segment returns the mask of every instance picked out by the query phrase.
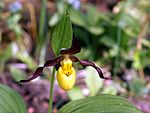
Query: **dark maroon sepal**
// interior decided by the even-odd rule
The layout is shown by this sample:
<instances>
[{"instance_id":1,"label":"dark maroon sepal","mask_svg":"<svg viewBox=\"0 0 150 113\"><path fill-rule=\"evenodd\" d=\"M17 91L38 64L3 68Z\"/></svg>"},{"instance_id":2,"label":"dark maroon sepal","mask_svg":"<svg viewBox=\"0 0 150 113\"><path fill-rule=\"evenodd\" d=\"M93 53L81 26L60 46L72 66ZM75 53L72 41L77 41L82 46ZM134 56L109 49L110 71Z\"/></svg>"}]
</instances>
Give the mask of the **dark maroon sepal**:
<instances>
[{"instance_id":1,"label":"dark maroon sepal","mask_svg":"<svg viewBox=\"0 0 150 113\"><path fill-rule=\"evenodd\" d=\"M83 66L91 66L96 69L98 73L100 78L105 79L113 79L110 77L104 77L103 74L102 70L98 67L92 62L85 60L80 60L79 63Z\"/></svg>"},{"instance_id":2,"label":"dark maroon sepal","mask_svg":"<svg viewBox=\"0 0 150 113\"><path fill-rule=\"evenodd\" d=\"M44 67L54 66L60 63L60 61L62 61L64 57L62 56L60 56L58 57L53 60L49 60L45 62Z\"/></svg>"},{"instance_id":3,"label":"dark maroon sepal","mask_svg":"<svg viewBox=\"0 0 150 113\"><path fill-rule=\"evenodd\" d=\"M38 77L39 75L40 77L42 72L44 68L45 67L58 65L56 64L60 64L59 63L63 58L63 56L58 56L60 57L55 58L57 59L51 60L46 61L46 62L43 67L38 67L33 75L33 76L26 80L20 80L19 83L29 82L30 81Z\"/></svg>"},{"instance_id":4,"label":"dark maroon sepal","mask_svg":"<svg viewBox=\"0 0 150 113\"><path fill-rule=\"evenodd\" d=\"M26 80L20 80L19 83L29 82L30 81L36 78L41 75L42 72L44 67L38 67L33 75L33 76Z\"/></svg>"},{"instance_id":5,"label":"dark maroon sepal","mask_svg":"<svg viewBox=\"0 0 150 113\"><path fill-rule=\"evenodd\" d=\"M77 38L73 38L71 48L64 48L60 49L60 54L65 55L63 54L67 54L72 55L80 52L81 48L81 46Z\"/></svg>"},{"instance_id":6,"label":"dark maroon sepal","mask_svg":"<svg viewBox=\"0 0 150 113\"><path fill-rule=\"evenodd\" d=\"M77 57L73 56L69 56L69 57L72 61L73 62L79 62L79 59Z\"/></svg>"}]
</instances>

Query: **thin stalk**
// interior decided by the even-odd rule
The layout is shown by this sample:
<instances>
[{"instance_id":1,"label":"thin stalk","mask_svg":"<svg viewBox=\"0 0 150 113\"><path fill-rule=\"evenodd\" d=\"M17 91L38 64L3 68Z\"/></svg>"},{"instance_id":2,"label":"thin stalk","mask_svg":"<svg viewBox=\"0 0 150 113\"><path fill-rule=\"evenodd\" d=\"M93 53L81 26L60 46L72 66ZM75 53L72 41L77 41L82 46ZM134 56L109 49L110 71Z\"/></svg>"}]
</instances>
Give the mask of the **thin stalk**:
<instances>
[{"instance_id":1,"label":"thin stalk","mask_svg":"<svg viewBox=\"0 0 150 113\"><path fill-rule=\"evenodd\" d=\"M38 39L36 43L37 47L36 51L36 55L38 55L39 54L44 42L44 35L45 37L44 30L46 21L45 17L46 19L46 6L47 0L42 0L42 2L40 14L40 19L39 28Z\"/></svg>"},{"instance_id":2,"label":"thin stalk","mask_svg":"<svg viewBox=\"0 0 150 113\"><path fill-rule=\"evenodd\" d=\"M142 25L141 23L142 27L141 25L141 31L138 36L137 41L137 50L140 51L142 50L142 41L146 35L149 29L148 30L149 26L149 23L147 14L145 14L143 18ZM142 80L144 80L145 77L143 67L139 69L138 68L139 75Z\"/></svg>"},{"instance_id":3,"label":"thin stalk","mask_svg":"<svg viewBox=\"0 0 150 113\"><path fill-rule=\"evenodd\" d=\"M49 102L49 106L48 113L52 113L52 109L53 95L53 90L54 86L55 74L55 68L53 68L52 75L50 81L50 93Z\"/></svg>"}]
</instances>

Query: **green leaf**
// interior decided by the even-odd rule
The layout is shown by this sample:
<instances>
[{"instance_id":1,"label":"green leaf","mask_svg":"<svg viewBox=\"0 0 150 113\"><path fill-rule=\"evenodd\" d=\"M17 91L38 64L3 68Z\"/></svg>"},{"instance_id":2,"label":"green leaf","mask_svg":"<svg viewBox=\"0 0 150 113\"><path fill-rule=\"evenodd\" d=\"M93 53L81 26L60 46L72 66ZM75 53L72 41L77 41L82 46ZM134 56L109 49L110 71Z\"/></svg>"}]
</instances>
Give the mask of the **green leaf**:
<instances>
[{"instance_id":1,"label":"green leaf","mask_svg":"<svg viewBox=\"0 0 150 113\"><path fill-rule=\"evenodd\" d=\"M143 45L149 48L150 48L150 41L147 39L143 39L142 41Z\"/></svg>"},{"instance_id":2,"label":"green leaf","mask_svg":"<svg viewBox=\"0 0 150 113\"><path fill-rule=\"evenodd\" d=\"M120 97L111 95L98 95L100 96L86 98L84 99L73 101L69 103L60 109L58 113L143 113L139 110L133 105L126 100Z\"/></svg>"},{"instance_id":3,"label":"green leaf","mask_svg":"<svg viewBox=\"0 0 150 113\"><path fill-rule=\"evenodd\" d=\"M51 18L49 22L50 27L51 26L55 26L60 20L60 14L56 13L51 17Z\"/></svg>"},{"instance_id":4,"label":"green leaf","mask_svg":"<svg viewBox=\"0 0 150 113\"><path fill-rule=\"evenodd\" d=\"M8 60L12 57L12 49L11 45L8 45L5 50L4 48L3 51L0 51L0 61L4 62Z\"/></svg>"},{"instance_id":5,"label":"green leaf","mask_svg":"<svg viewBox=\"0 0 150 113\"><path fill-rule=\"evenodd\" d=\"M66 6L65 8L66 4L63 0L59 0L57 1L56 2L56 6L59 13L62 14L64 13Z\"/></svg>"},{"instance_id":6,"label":"green leaf","mask_svg":"<svg viewBox=\"0 0 150 113\"><path fill-rule=\"evenodd\" d=\"M20 14L16 14L14 15L9 17L8 20L6 20L9 28L13 31L18 35L20 35L22 32L22 30L19 24L18 23L21 18L21 15Z\"/></svg>"},{"instance_id":7,"label":"green leaf","mask_svg":"<svg viewBox=\"0 0 150 113\"><path fill-rule=\"evenodd\" d=\"M79 26L85 27L86 26L85 15L84 15L79 11L75 9L72 8L68 11L70 11L70 15L71 21L75 24Z\"/></svg>"},{"instance_id":8,"label":"green leaf","mask_svg":"<svg viewBox=\"0 0 150 113\"><path fill-rule=\"evenodd\" d=\"M103 27L102 29L101 26L86 26L86 29L91 33L95 35L99 35L103 33L104 31Z\"/></svg>"},{"instance_id":9,"label":"green leaf","mask_svg":"<svg viewBox=\"0 0 150 113\"><path fill-rule=\"evenodd\" d=\"M112 38L107 36L102 36L104 37L101 37L99 41L100 41L100 43L105 45L106 46L112 48L115 44L116 46L116 43Z\"/></svg>"},{"instance_id":10,"label":"green leaf","mask_svg":"<svg viewBox=\"0 0 150 113\"><path fill-rule=\"evenodd\" d=\"M70 15L72 15L70 17L72 22L76 25L83 27L91 33L95 35L99 35L103 33L104 31L104 29L100 26L98 26L98 22L100 19L99 13L98 13L94 7L90 6L86 8L88 9L87 14L85 14L78 10L76 10L72 8L68 11L70 11Z\"/></svg>"},{"instance_id":11,"label":"green leaf","mask_svg":"<svg viewBox=\"0 0 150 113\"><path fill-rule=\"evenodd\" d=\"M54 28L52 36L52 47L55 54L56 55L60 54L59 53L59 50L62 48L67 48L71 46L72 38L72 33L73 35L71 21L70 22L70 17L67 7L66 10L61 18L59 22Z\"/></svg>"},{"instance_id":12,"label":"green leaf","mask_svg":"<svg viewBox=\"0 0 150 113\"><path fill-rule=\"evenodd\" d=\"M84 98L83 92L82 91L79 87L75 86L73 88L67 92L70 99L72 100L76 100Z\"/></svg>"},{"instance_id":13,"label":"green leaf","mask_svg":"<svg viewBox=\"0 0 150 113\"><path fill-rule=\"evenodd\" d=\"M97 8L92 5L88 5L86 6L87 12L87 16L86 14L87 18L86 16L87 23L89 26L93 26L97 25L101 17L100 16L101 13L96 9ZM92 21L91 22L91 20L92 20Z\"/></svg>"},{"instance_id":14,"label":"green leaf","mask_svg":"<svg viewBox=\"0 0 150 113\"><path fill-rule=\"evenodd\" d=\"M92 96L95 96L98 92L102 86L103 84L103 80L99 78L99 76L96 70L91 67L87 67L86 69L87 73L87 75L85 79L86 84L90 92L91 97Z\"/></svg>"},{"instance_id":15,"label":"green leaf","mask_svg":"<svg viewBox=\"0 0 150 113\"><path fill-rule=\"evenodd\" d=\"M0 85L0 113L27 113L26 108L26 106L21 96L14 90L5 85L1 84Z\"/></svg>"}]
</instances>

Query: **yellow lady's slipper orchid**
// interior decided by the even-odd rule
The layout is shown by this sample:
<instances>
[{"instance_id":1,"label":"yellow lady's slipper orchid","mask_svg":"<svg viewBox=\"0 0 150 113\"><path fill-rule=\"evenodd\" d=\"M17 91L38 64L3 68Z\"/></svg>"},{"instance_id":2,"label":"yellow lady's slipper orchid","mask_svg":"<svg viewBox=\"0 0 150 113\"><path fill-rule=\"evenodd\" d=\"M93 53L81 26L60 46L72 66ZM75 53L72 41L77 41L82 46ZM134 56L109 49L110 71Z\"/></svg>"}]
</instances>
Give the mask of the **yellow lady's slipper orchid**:
<instances>
[{"instance_id":1,"label":"yellow lady's slipper orchid","mask_svg":"<svg viewBox=\"0 0 150 113\"><path fill-rule=\"evenodd\" d=\"M80 60L76 57L72 55L75 54L79 52L80 52L81 48L80 44L74 39L73 40L71 48L66 49L62 48L60 51L60 53L61 55L56 58L52 60L48 60L44 65L45 66L39 67L37 68L33 75L33 76L26 80L22 80L20 81L21 83L26 82L28 82L36 78L41 75L42 71L43 71L44 67L53 66L55 66L57 71L57 80L59 85L62 89L67 90L71 89L75 83L76 76L75 71L73 66L73 62L79 62L81 65L86 66L90 66L94 67L97 71L99 75L100 78L105 79L111 79L111 77L104 77L102 72L100 68L98 67L92 62L85 60Z\"/></svg>"}]
</instances>

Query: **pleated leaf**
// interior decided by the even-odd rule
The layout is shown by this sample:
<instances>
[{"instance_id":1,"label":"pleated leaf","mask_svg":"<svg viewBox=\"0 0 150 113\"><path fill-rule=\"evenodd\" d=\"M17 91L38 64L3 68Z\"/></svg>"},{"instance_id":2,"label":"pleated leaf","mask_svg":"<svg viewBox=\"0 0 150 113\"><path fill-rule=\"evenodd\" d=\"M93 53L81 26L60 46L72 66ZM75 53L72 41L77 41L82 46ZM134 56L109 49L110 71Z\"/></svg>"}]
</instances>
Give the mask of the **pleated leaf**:
<instances>
[{"instance_id":1,"label":"pleated leaf","mask_svg":"<svg viewBox=\"0 0 150 113\"><path fill-rule=\"evenodd\" d=\"M1 84L0 85L0 113L27 113L26 108L26 106L22 98L16 91L5 85Z\"/></svg>"},{"instance_id":2,"label":"pleated leaf","mask_svg":"<svg viewBox=\"0 0 150 113\"><path fill-rule=\"evenodd\" d=\"M94 97L89 97L84 99L73 101L69 103L60 109L58 113L143 113L139 110L133 105L126 100L120 97L112 95L108 95L104 94L106 95L101 95Z\"/></svg>"},{"instance_id":3,"label":"pleated leaf","mask_svg":"<svg viewBox=\"0 0 150 113\"><path fill-rule=\"evenodd\" d=\"M69 48L71 46L72 40L72 33L73 35L72 30L72 25L70 19L70 17L67 6L66 5L66 9L60 20L56 26L54 28L52 35L52 47L55 55L58 55L59 54L59 50L62 48Z\"/></svg>"}]
</instances>

